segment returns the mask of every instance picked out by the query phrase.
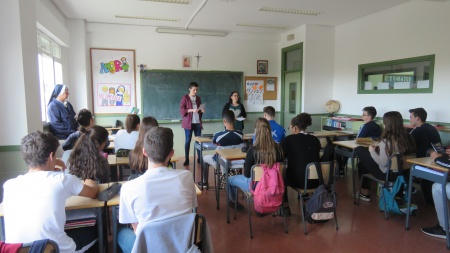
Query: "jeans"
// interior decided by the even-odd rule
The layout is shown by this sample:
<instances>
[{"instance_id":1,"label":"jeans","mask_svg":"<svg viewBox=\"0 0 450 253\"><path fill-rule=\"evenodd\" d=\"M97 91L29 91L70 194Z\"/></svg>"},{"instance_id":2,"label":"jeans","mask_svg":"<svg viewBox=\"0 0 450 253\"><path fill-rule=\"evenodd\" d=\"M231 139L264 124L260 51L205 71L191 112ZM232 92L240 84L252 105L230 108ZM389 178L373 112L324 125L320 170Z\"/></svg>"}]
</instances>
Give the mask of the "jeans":
<instances>
[{"instance_id":1,"label":"jeans","mask_svg":"<svg viewBox=\"0 0 450 253\"><path fill-rule=\"evenodd\" d=\"M442 185L438 183L434 183L432 186L432 193L436 211L438 217L439 225L443 228L445 229L445 220L444 211L443 200ZM449 201L450 195L450 183L447 183L445 187L447 196L447 198ZM448 201L447 202L446 200L447 205L448 207Z\"/></svg>"},{"instance_id":2,"label":"jeans","mask_svg":"<svg viewBox=\"0 0 450 253\"><path fill-rule=\"evenodd\" d=\"M236 187L238 187L246 191L250 191L250 186L251 178L248 178L243 175L237 175L228 178L227 187L228 187L229 197L232 202L236 201L235 200Z\"/></svg>"},{"instance_id":3,"label":"jeans","mask_svg":"<svg viewBox=\"0 0 450 253\"><path fill-rule=\"evenodd\" d=\"M124 227L118 231L117 240L119 246L122 250L125 253L129 253L131 252L136 239L136 236L132 228Z\"/></svg>"},{"instance_id":4,"label":"jeans","mask_svg":"<svg viewBox=\"0 0 450 253\"><path fill-rule=\"evenodd\" d=\"M185 135L186 139L185 144L185 160L188 161L189 157L189 153L190 145L192 137L192 133L194 132L195 136L200 136L201 134L201 129L200 124L191 124L191 129L184 129L185 131ZM200 158L200 151L198 151L198 155Z\"/></svg>"}]
</instances>

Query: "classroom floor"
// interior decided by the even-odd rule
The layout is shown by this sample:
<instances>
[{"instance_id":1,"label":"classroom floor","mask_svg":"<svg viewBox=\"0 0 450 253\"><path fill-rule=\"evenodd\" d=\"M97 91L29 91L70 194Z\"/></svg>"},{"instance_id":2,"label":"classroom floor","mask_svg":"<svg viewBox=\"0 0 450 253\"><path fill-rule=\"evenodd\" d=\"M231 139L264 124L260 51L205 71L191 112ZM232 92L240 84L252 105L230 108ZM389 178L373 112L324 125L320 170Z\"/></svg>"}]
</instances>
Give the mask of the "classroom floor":
<instances>
[{"instance_id":1,"label":"classroom floor","mask_svg":"<svg viewBox=\"0 0 450 253\"><path fill-rule=\"evenodd\" d=\"M346 176L337 180L336 189L338 201L337 213L340 230L336 231L334 221L330 221L324 224L307 224L308 234L304 236L299 204L296 192L289 188L289 199L292 216L287 218L288 234L284 233L283 221L281 217L266 216L262 218L256 217L251 207L254 239L250 239L247 210L237 212L237 220L233 220L232 211L230 225L226 221L226 207L225 190L220 191L220 209L216 210L216 204L213 185L213 173L210 173L210 189L202 192L201 196L198 196L198 213L204 215L210 227L215 253L240 252L256 252L260 253L269 252L352 252L447 252L445 240L427 236L419 230L424 226L434 226L437 222L434 207L424 204L421 193L413 195L413 202L419 206L416 215L411 217L409 231L404 230L406 216L392 215L389 220L385 220L384 213L379 211L377 199L373 197L376 193L373 186L372 198L371 202L361 202L359 206L353 204L350 169ZM197 165L196 182L200 181L200 171ZM177 162L177 169L183 169L182 162ZM240 199L241 204L247 205L245 199ZM111 253L111 237L109 238L109 248ZM193 166L191 162L190 167L191 172Z\"/></svg>"}]
</instances>

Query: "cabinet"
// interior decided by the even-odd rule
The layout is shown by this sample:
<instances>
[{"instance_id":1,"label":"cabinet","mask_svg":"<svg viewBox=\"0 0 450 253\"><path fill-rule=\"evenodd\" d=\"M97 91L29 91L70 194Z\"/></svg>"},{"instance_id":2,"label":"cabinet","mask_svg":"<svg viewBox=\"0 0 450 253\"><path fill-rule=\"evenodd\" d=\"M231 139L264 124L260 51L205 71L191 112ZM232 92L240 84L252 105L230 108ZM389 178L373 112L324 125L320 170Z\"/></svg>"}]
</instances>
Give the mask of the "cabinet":
<instances>
[{"instance_id":1,"label":"cabinet","mask_svg":"<svg viewBox=\"0 0 450 253\"><path fill-rule=\"evenodd\" d=\"M362 125L364 124L364 120L363 122L362 119L349 117L321 117L321 125L324 125L339 128L342 130L351 131L355 133L357 133Z\"/></svg>"}]
</instances>

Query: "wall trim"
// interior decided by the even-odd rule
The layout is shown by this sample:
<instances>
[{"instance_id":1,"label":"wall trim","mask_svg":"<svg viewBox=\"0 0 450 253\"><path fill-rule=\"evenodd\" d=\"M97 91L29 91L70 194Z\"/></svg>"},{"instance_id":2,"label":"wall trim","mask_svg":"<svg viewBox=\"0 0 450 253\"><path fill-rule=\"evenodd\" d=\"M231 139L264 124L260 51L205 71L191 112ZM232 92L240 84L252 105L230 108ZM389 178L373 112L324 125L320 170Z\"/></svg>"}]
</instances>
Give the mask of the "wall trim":
<instances>
[{"instance_id":1,"label":"wall trim","mask_svg":"<svg viewBox=\"0 0 450 253\"><path fill-rule=\"evenodd\" d=\"M21 151L21 146L19 145L9 145L5 146L0 146L0 152L8 152L17 151Z\"/></svg>"}]
</instances>

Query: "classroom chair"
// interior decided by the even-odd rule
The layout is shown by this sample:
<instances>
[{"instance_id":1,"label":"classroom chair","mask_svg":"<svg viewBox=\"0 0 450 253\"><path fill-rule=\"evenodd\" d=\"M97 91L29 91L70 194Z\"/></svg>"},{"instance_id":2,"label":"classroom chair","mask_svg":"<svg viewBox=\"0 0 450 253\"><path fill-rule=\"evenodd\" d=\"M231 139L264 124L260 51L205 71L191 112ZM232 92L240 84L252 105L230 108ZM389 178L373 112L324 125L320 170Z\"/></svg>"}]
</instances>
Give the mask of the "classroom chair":
<instances>
[{"instance_id":1,"label":"classroom chair","mask_svg":"<svg viewBox=\"0 0 450 253\"><path fill-rule=\"evenodd\" d=\"M26 253L30 252L37 253L58 253L60 252L58 244L55 241L47 239L42 239L44 240L39 240L29 243L23 243L22 247L16 252L19 253Z\"/></svg>"},{"instance_id":2,"label":"classroom chair","mask_svg":"<svg viewBox=\"0 0 450 253\"><path fill-rule=\"evenodd\" d=\"M306 203L309 199L316 189L316 187L312 187L308 186L308 180L319 179L318 175L317 170L321 169L324 181L324 183L332 185L330 186L334 193L334 187L336 178L336 174L334 173L337 169L338 164L337 161L330 161L326 162L320 162L321 168L316 168L315 163L309 163L306 168L305 173L305 178L304 189L300 188L290 187L299 193L301 210L302 214L302 218L304 229L304 234L307 235L307 230L305 213ZM339 228L336 211L334 213L334 217L336 230L340 229ZM329 179L330 175L333 175L331 182ZM329 173L331 169L331 174ZM336 196L333 197L336 198Z\"/></svg>"},{"instance_id":3,"label":"classroom chair","mask_svg":"<svg viewBox=\"0 0 450 253\"><path fill-rule=\"evenodd\" d=\"M238 198L238 189L240 189L243 193L247 200L247 207L249 224L250 232L250 236L252 240L253 238L252 224L251 217L250 205L252 201L253 203L253 195L248 189L244 189L237 187L236 188L235 197L234 201L235 205L234 212L234 220L236 220L236 214ZM260 181L262 177L264 172L261 166L262 165L254 165L251 170L251 178L252 182L258 182ZM283 217L284 227L285 233L288 233L286 221L286 216L284 212L279 213L283 213ZM280 163L279 169L280 171L280 175L283 175L285 166L285 163ZM282 202L279 208L281 209L283 205ZM229 208L229 206L226 207Z\"/></svg>"},{"instance_id":4,"label":"classroom chair","mask_svg":"<svg viewBox=\"0 0 450 253\"><path fill-rule=\"evenodd\" d=\"M380 185L380 200L383 194L383 189L386 188L392 187L393 183L395 180L395 178L392 178L392 173L397 172L399 176L400 175L403 175L404 163L404 159L403 155L399 154L395 154L391 156L390 155L388 162L387 170L385 179L381 180L377 178L371 174L365 174L361 175L360 182L359 192L361 192L362 182L364 178L367 178L371 180L376 182L379 187ZM386 221L389 217L388 218L388 213L384 207L385 220L386 218ZM359 205L359 201L360 197L358 193L357 200L357 205ZM384 203L384 206L386 206L386 203Z\"/></svg>"}]
</instances>

